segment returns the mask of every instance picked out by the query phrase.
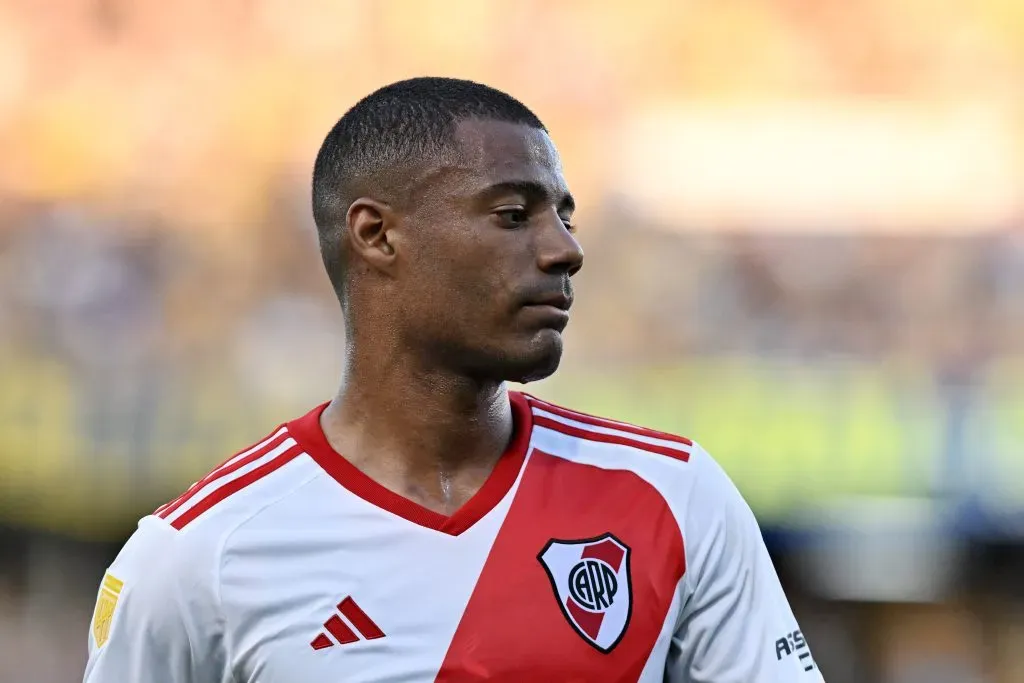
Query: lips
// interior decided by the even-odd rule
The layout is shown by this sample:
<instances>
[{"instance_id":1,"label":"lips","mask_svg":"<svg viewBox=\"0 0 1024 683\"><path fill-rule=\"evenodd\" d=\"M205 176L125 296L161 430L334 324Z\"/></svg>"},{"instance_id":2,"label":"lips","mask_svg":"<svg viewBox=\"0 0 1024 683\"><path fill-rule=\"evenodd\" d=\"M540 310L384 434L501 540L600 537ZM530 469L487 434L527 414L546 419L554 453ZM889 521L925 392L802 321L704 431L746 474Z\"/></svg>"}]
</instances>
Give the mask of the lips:
<instances>
[{"instance_id":1,"label":"lips","mask_svg":"<svg viewBox=\"0 0 1024 683\"><path fill-rule=\"evenodd\" d=\"M568 323L570 315L568 311L572 304L572 297L559 293L553 293L549 295L529 299L523 306L522 311L531 322L531 326L536 326L553 329L559 332L563 331Z\"/></svg>"},{"instance_id":2,"label":"lips","mask_svg":"<svg viewBox=\"0 0 1024 683\"><path fill-rule=\"evenodd\" d=\"M544 296L530 301L526 305L543 306L550 306L564 311L568 311L572 305L573 301L572 297L559 292Z\"/></svg>"}]
</instances>

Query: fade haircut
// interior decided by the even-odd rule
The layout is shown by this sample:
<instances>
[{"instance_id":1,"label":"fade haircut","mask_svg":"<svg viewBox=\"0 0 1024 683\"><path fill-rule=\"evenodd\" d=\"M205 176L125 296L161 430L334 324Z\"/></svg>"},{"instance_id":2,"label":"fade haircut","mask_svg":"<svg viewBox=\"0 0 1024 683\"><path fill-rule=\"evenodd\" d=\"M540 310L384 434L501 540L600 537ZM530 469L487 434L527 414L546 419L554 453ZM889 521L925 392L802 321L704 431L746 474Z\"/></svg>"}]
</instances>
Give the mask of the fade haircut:
<instances>
[{"instance_id":1,"label":"fade haircut","mask_svg":"<svg viewBox=\"0 0 1024 683\"><path fill-rule=\"evenodd\" d=\"M345 266L341 243L347 211L352 202L367 192L386 190L403 181L402 173L429 161L442 159L453 150L455 125L465 119L497 120L547 130L539 118L517 99L492 87L466 80L435 77L422 77L397 82L381 88L359 101L336 123L323 142L315 162L312 185L313 216L318 229L322 259L335 290L341 297Z\"/></svg>"}]
</instances>

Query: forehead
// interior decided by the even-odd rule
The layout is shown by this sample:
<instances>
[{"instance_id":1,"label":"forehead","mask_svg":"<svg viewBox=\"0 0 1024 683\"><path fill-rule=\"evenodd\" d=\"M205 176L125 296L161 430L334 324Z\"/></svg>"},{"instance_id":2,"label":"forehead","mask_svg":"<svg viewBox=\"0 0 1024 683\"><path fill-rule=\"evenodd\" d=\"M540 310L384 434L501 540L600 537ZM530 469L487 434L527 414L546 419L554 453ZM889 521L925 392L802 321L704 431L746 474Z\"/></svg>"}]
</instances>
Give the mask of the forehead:
<instances>
[{"instance_id":1,"label":"forehead","mask_svg":"<svg viewBox=\"0 0 1024 683\"><path fill-rule=\"evenodd\" d=\"M460 174L469 185L480 185L512 181L532 181L548 187L555 195L567 192L560 157L550 137L545 131L525 125L491 120L467 119L456 124L455 137Z\"/></svg>"}]
</instances>

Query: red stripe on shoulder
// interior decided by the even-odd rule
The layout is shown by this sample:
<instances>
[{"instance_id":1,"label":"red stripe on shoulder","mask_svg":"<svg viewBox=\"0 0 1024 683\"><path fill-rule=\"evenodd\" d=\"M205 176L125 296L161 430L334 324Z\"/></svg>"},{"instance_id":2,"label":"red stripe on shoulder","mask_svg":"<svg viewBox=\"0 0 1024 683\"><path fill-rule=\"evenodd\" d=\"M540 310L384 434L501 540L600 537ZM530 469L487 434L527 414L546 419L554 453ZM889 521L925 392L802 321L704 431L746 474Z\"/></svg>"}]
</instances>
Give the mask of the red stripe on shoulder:
<instances>
[{"instance_id":1,"label":"red stripe on shoulder","mask_svg":"<svg viewBox=\"0 0 1024 683\"><path fill-rule=\"evenodd\" d=\"M188 488L182 495L157 509L153 514L165 519L193 497L204 487L208 484L232 473L266 454L271 450L282 440L287 437L287 430L283 427L276 430L272 435L255 445L239 451L228 458L201 479Z\"/></svg>"},{"instance_id":2,"label":"red stripe on shoulder","mask_svg":"<svg viewBox=\"0 0 1024 683\"><path fill-rule=\"evenodd\" d=\"M243 475L236 478L219 487L200 500L192 507L171 522L171 526L179 531L215 505L285 465L303 452L299 445L293 445L277 456Z\"/></svg>"},{"instance_id":3,"label":"red stripe on shoulder","mask_svg":"<svg viewBox=\"0 0 1024 683\"><path fill-rule=\"evenodd\" d=\"M528 400L532 406L575 421L591 425L620 431L647 437L676 442L688 447L692 446L693 442L688 438L619 421L600 417L565 408L531 396L527 396Z\"/></svg>"},{"instance_id":4,"label":"red stripe on shoulder","mask_svg":"<svg viewBox=\"0 0 1024 683\"><path fill-rule=\"evenodd\" d=\"M690 454L686 451L656 444L652 444L628 437L625 433L609 434L581 429L543 416L534 415L534 426L546 428L577 438L598 442L621 445L666 456L685 462L689 461Z\"/></svg>"}]
</instances>

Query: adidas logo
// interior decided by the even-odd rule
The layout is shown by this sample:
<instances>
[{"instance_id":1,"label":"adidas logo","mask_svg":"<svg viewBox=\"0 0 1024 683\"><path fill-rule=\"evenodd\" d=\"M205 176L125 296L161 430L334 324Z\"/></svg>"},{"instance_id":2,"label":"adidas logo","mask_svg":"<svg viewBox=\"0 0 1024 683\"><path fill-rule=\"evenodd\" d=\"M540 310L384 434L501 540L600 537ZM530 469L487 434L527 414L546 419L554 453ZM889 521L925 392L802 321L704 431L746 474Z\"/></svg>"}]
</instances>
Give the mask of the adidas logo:
<instances>
[{"instance_id":1,"label":"adidas logo","mask_svg":"<svg viewBox=\"0 0 1024 683\"><path fill-rule=\"evenodd\" d=\"M371 640L384 638L385 634L356 603L351 597L347 597L337 605L337 613L330 617L323 625L325 631L318 634L310 644L314 651L332 647L336 644L343 645L363 640Z\"/></svg>"}]
</instances>

